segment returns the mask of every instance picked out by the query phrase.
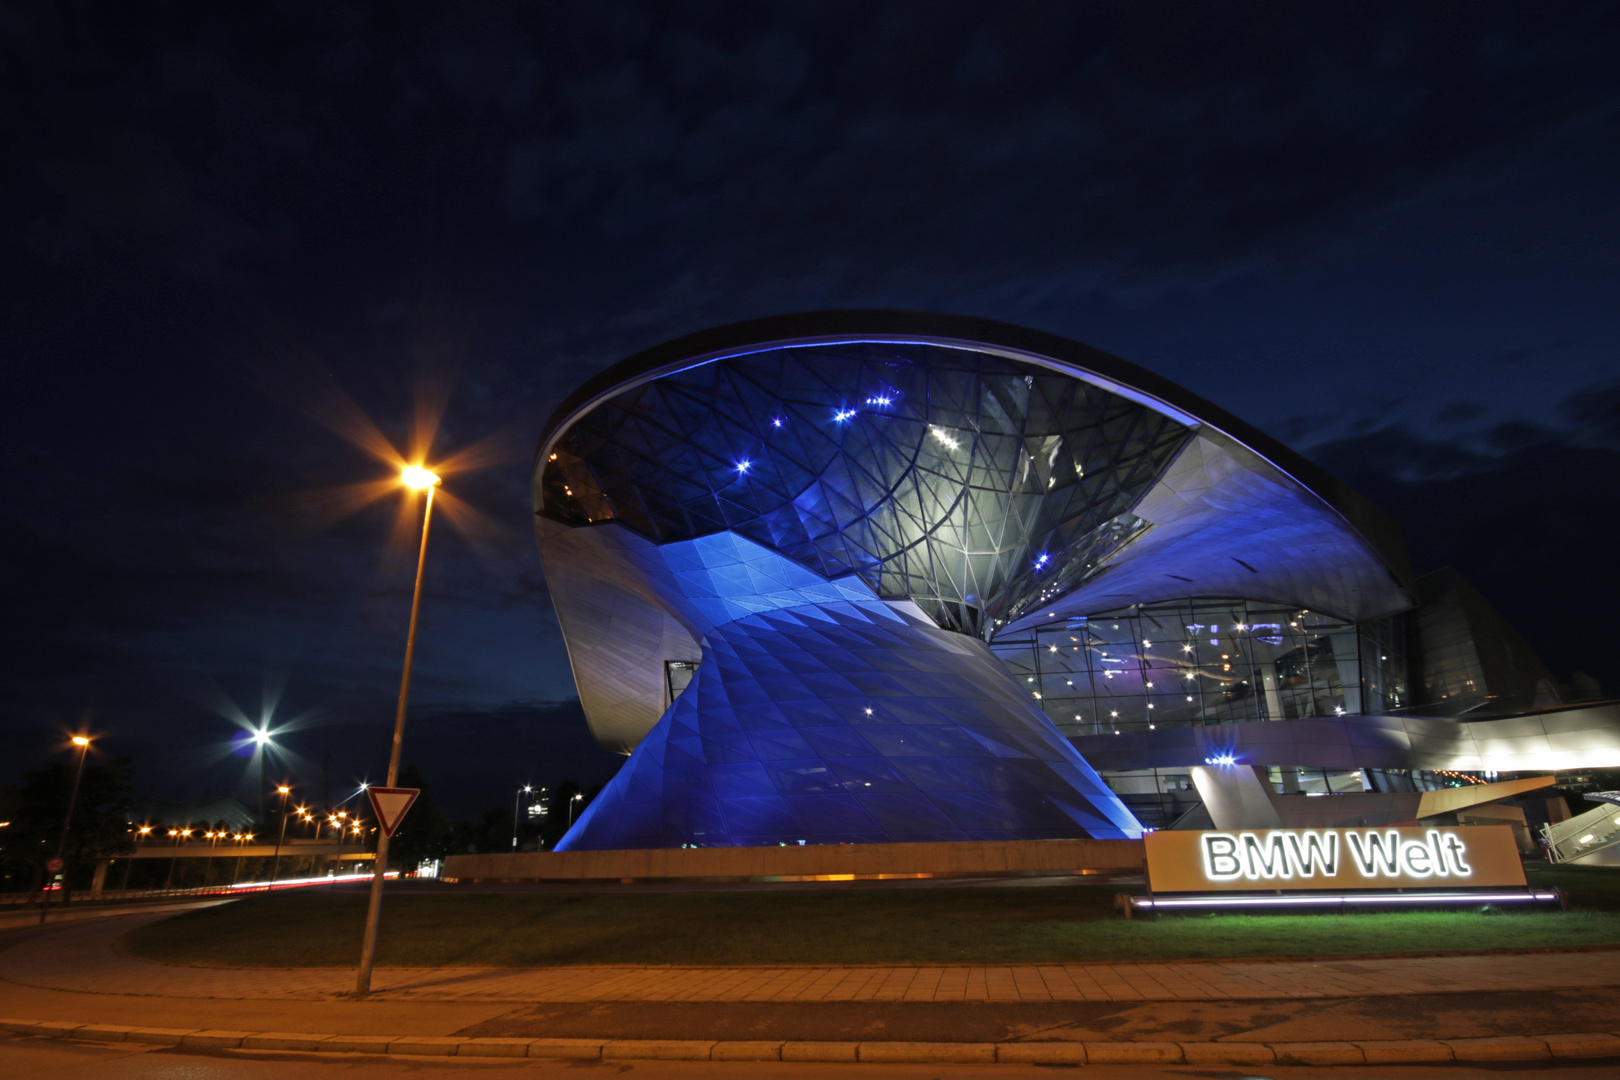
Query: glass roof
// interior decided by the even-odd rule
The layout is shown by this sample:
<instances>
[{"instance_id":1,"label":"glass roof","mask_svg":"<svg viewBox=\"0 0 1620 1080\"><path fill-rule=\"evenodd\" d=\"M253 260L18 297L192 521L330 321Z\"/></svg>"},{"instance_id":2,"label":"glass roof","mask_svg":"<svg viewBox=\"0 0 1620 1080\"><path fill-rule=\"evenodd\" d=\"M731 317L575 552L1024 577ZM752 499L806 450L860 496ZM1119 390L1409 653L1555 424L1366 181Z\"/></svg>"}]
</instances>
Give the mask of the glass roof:
<instances>
[{"instance_id":1,"label":"glass roof","mask_svg":"<svg viewBox=\"0 0 1620 1080\"><path fill-rule=\"evenodd\" d=\"M1072 588L1152 524L1129 513L1189 438L1192 430L1167 416L1071 376L983 352L924 344L857 344L781 347L725 358L628 388L582 415L554 444L541 476L542 513L570 525L617 523L661 544L733 530L831 579L854 572L882 598L911 598L944 627L988 638L997 624Z\"/></svg>"}]
</instances>

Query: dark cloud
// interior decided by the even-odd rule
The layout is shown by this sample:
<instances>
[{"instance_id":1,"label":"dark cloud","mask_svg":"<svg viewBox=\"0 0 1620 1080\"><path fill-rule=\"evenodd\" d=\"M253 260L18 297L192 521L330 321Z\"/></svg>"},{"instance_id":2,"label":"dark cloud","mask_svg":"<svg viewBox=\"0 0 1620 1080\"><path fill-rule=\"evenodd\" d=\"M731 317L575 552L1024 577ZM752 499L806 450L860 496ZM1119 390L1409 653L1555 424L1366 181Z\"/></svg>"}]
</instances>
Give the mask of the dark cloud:
<instances>
[{"instance_id":1,"label":"dark cloud","mask_svg":"<svg viewBox=\"0 0 1620 1080\"><path fill-rule=\"evenodd\" d=\"M1588 386L1578 391L1563 403L1561 411L1576 427L1577 436L1613 448L1620 448L1620 379Z\"/></svg>"},{"instance_id":2,"label":"dark cloud","mask_svg":"<svg viewBox=\"0 0 1620 1080\"><path fill-rule=\"evenodd\" d=\"M551 242L582 231L607 245L634 244L655 261L666 237L749 239L758 253L799 262L866 247L874 228L919 260L960 252L962 231L997 237L994 253L1032 266L1082 250L1136 269L1234 257L1468 161L1511 152L1584 111L1612 106L1611 10L1596 4L1581 14L1487 4L1451 14L1387 4L1380 13L1310 10L1257 18L1237 9L1027 5L881 8L847 5L807 12L720 3L671 20L659 9L630 5L462 6L433 13L308 7L278 13L272 48L264 18L227 9L169 9L138 21L100 19L80 27L62 6L14 19L9 38L29 106L12 118L23 198L9 211L26 242L54 260L73 262L111 244L157 244L166 267L194 279L297 259L323 247L316 226L353 227L404 209L402 181L436 190L446 202L497 208ZM370 186L371 206L354 199L354 183ZM814 229L817 251L798 243Z\"/></svg>"},{"instance_id":3,"label":"dark cloud","mask_svg":"<svg viewBox=\"0 0 1620 1080\"><path fill-rule=\"evenodd\" d=\"M1415 569L1421 574L1447 564L1457 567L1502 610L1562 678L1577 669L1593 675L1612 693L1620 684L1620 667L1603 624L1620 599L1620 576L1612 571L1612 538L1620 529L1620 442L1594 446L1590 435L1608 433L1614 413L1602 412L1603 395L1616 392L1613 384L1578 393L1568 400L1564 411L1592 426L1556 429L1519 423L1499 425L1486 433L1482 448L1429 437L1402 426L1321 444L1311 457L1394 515L1403 526Z\"/></svg>"},{"instance_id":4,"label":"dark cloud","mask_svg":"<svg viewBox=\"0 0 1620 1080\"><path fill-rule=\"evenodd\" d=\"M1486 413L1486 407L1476 402L1463 401L1450 404L1439 410L1434 416L1440 423L1450 425L1461 424L1478 418Z\"/></svg>"}]
</instances>

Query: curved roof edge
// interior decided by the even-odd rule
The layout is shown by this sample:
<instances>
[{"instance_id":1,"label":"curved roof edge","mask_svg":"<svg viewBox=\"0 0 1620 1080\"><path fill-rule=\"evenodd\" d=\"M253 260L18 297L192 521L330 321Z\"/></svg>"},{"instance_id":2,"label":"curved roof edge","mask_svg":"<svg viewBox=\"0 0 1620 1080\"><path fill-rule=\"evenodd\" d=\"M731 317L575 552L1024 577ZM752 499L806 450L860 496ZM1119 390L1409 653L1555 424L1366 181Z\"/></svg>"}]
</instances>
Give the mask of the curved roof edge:
<instances>
[{"instance_id":1,"label":"curved roof edge","mask_svg":"<svg viewBox=\"0 0 1620 1080\"><path fill-rule=\"evenodd\" d=\"M1399 524L1379 507L1288 446L1162 376L1109 353L1054 334L982 317L887 309L846 309L776 315L724 325L686 335L641 351L591 377L563 402L546 424L536 455L537 465L551 443L573 419L626 384L694 361L778 342L812 344L818 339L914 338L936 344L999 347L1038 355L1090 372L1227 434L1288 474L1340 516L1367 542L1402 587L1415 596L1415 581Z\"/></svg>"}]
</instances>

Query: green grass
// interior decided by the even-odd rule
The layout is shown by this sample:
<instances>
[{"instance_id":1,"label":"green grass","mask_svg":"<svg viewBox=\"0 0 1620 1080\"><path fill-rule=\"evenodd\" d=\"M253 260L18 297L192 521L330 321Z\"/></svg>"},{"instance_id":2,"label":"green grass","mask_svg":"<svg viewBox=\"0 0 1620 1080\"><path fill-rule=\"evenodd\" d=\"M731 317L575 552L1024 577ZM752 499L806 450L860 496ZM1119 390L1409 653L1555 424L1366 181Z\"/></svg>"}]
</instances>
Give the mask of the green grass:
<instances>
[{"instance_id":1,"label":"green grass","mask_svg":"<svg viewBox=\"0 0 1620 1080\"><path fill-rule=\"evenodd\" d=\"M1103 886L688 892L673 893L395 894L385 904L379 947L379 964L529 966L604 963L660 964L1041 962L1463 951L1620 944L1620 869L1550 868L1532 873L1536 886L1564 885L1577 905L1571 912L1401 912L1349 915L1216 915L1125 921L1111 908L1115 888ZM122 939L133 955L175 963L273 967L350 966L356 961L363 920L363 895L309 892L250 898L140 927Z\"/></svg>"}]
</instances>

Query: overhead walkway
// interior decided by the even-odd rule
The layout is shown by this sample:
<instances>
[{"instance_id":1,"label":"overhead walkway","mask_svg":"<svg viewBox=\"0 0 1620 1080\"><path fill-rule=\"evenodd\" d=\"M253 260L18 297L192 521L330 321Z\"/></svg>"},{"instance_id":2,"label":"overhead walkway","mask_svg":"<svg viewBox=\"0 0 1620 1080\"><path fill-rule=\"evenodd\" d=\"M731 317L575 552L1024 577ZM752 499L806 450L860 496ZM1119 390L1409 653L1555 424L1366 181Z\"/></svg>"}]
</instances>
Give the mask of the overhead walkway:
<instances>
[{"instance_id":1,"label":"overhead walkway","mask_svg":"<svg viewBox=\"0 0 1620 1080\"><path fill-rule=\"evenodd\" d=\"M1568 820L1546 826L1541 830L1553 862L1586 865L1620 865L1620 790L1587 794L1586 798L1599 804L1596 808Z\"/></svg>"}]
</instances>

